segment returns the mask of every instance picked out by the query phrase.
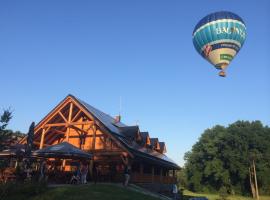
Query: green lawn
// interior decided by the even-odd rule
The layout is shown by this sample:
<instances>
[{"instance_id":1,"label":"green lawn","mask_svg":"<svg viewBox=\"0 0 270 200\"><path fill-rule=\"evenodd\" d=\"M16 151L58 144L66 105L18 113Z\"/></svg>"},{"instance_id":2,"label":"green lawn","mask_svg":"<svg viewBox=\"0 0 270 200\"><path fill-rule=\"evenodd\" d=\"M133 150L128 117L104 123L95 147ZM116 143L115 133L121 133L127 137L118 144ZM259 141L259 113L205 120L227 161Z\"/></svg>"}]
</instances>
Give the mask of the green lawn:
<instances>
[{"instance_id":1,"label":"green lawn","mask_svg":"<svg viewBox=\"0 0 270 200\"><path fill-rule=\"evenodd\" d=\"M141 200L139 199L146 200L158 200L156 198L149 196L118 186L101 184L96 185L74 186L66 186L60 187L50 188L43 193L38 195L29 197L24 194L15 194L4 199L6 200L43 200Z\"/></svg>"},{"instance_id":2,"label":"green lawn","mask_svg":"<svg viewBox=\"0 0 270 200\"><path fill-rule=\"evenodd\" d=\"M145 195L141 193L133 191L134 190L124 188L120 186L107 184L98 184L96 185L89 185L69 186L65 186L49 188L42 193L37 195L34 195L29 193L27 194L23 188L20 193L15 192L11 192L12 195L10 195L4 199L0 197L1 200L159 200L151 196ZM216 200L220 197L216 194L204 194L194 193L184 189L184 194L185 200L189 199L189 197L206 197L210 200ZM229 196L228 200L254 200L251 198L240 196ZM259 200L270 200L270 196L261 196Z\"/></svg>"},{"instance_id":3,"label":"green lawn","mask_svg":"<svg viewBox=\"0 0 270 200\"><path fill-rule=\"evenodd\" d=\"M219 198L219 195L217 194L206 194L194 193L187 190L184 190L184 196L189 197L189 196L192 197L200 196L201 197L206 197L210 200L215 200ZM228 199L231 200L255 200L252 198L246 197L234 195L235 196L229 196ZM270 200L270 196L260 196L260 200Z\"/></svg>"}]
</instances>

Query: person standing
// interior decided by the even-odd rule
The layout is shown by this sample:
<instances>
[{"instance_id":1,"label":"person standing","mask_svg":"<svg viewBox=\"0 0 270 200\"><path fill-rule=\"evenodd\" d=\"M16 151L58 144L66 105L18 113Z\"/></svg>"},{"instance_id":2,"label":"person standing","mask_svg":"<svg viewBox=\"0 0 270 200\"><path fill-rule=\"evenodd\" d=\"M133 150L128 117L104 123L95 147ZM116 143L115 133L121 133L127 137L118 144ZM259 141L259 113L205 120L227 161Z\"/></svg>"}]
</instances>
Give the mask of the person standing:
<instances>
[{"instance_id":1,"label":"person standing","mask_svg":"<svg viewBox=\"0 0 270 200\"><path fill-rule=\"evenodd\" d=\"M78 185L81 181L81 163L78 162L76 166L76 173L75 171L76 182Z\"/></svg>"},{"instance_id":2,"label":"person standing","mask_svg":"<svg viewBox=\"0 0 270 200\"><path fill-rule=\"evenodd\" d=\"M97 183L99 174L98 169L98 167L96 163L93 164L93 168L92 177L95 185Z\"/></svg>"},{"instance_id":3,"label":"person standing","mask_svg":"<svg viewBox=\"0 0 270 200\"><path fill-rule=\"evenodd\" d=\"M131 167L130 167L128 158L126 153L125 152L122 156L121 154L121 158L124 164L124 179L125 177L124 186L126 187L128 186L130 178Z\"/></svg>"},{"instance_id":4,"label":"person standing","mask_svg":"<svg viewBox=\"0 0 270 200\"><path fill-rule=\"evenodd\" d=\"M88 171L88 168L86 164L82 164L81 173L81 182L82 184L86 184L87 183L86 179Z\"/></svg>"},{"instance_id":5,"label":"person standing","mask_svg":"<svg viewBox=\"0 0 270 200\"><path fill-rule=\"evenodd\" d=\"M178 189L176 184L173 184L173 188L172 191L173 195L173 199L176 200L177 198L178 193Z\"/></svg>"},{"instance_id":6,"label":"person standing","mask_svg":"<svg viewBox=\"0 0 270 200\"><path fill-rule=\"evenodd\" d=\"M47 181L47 174L46 176L47 170L47 164L45 160L44 159L41 163L40 168L40 174L39 181L45 181L43 180Z\"/></svg>"}]
</instances>

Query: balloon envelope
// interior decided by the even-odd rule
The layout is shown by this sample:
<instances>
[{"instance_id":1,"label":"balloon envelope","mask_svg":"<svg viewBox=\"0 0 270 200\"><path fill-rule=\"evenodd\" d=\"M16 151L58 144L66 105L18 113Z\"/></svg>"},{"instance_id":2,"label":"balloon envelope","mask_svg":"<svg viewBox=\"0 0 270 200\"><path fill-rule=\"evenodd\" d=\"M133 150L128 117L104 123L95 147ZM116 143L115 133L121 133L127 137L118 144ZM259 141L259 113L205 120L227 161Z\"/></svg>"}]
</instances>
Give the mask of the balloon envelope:
<instances>
[{"instance_id":1,"label":"balloon envelope","mask_svg":"<svg viewBox=\"0 0 270 200\"><path fill-rule=\"evenodd\" d=\"M195 27L193 33L193 43L196 49L200 55L206 59L218 69L223 70L225 69L239 51L243 45L246 37L246 27L244 22L241 17L231 12L225 11L221 11L210 14L201 19Z\"/></svg>"}]
</instances>

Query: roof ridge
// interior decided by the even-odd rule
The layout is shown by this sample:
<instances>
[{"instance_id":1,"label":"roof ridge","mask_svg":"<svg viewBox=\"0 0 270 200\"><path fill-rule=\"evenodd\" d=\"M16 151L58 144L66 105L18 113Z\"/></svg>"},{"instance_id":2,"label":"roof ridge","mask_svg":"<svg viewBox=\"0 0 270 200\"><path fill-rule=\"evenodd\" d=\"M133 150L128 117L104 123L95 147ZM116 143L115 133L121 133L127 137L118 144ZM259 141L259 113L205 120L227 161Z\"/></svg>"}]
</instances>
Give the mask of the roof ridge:
<instances>
[{"instance_id":1,"label":"roof ridge","mask_svg":"<svg viewBox=\"0 0 270 200\"><path fill-rule=\"evenodd\" d=\"M113 120L114 118L112 116L100 110L95 107L80 99L75 97L75 98L84 104L85 104L90 107L91 107L97 111L112 118Z\"/></svg>"}]
</instances>

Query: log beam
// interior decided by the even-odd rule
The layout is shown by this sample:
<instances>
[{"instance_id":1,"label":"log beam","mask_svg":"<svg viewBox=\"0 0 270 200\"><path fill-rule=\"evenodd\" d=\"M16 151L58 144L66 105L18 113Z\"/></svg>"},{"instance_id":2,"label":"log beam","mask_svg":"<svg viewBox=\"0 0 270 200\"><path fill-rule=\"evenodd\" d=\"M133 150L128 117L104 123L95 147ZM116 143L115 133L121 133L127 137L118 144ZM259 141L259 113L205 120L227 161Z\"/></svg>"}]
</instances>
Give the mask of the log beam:
<instances>
[{"instance_id":1,"label":"log beam","mask_svg":"<svg viewBox=\"0 0 270 200\"><path fill-rule=\"evenodd\" d=\"M95 150L96 140L96 130L97 132L96 126L91 127L93 128L93 136L92 149Z\"/></svg>"},{"instance_id":2,"label":"log beam","mask_svg":"<svg viewBox=\"0 0 270 200\"><path fill-rule=\"evenodd\" d=\"M62 131L56 129L53 129L52 132L55 132L59 134L65 135L65 133L66 132Z\"/></svg>"},{"instance_id":3,"label":"log beam","mask_svg":"<svg viewBox=\"0 0 270 200\"><path fill-rule=\"evenodd\" d=\"M72 128L76 130L77 131L80 131L86 134L88 134L88 130L90 129L86 130L82 129L77 127L73 125L71 125L70 128ZM77 132L77 133L78 133L79 132Z\"/></svg>"},{"instance_id":4,"label":"log beam","mask_svg":"<svg viewBox=\"0 0 270 200\"><path fill-rule=\"evenodd\" d=\"M68 121L68 124L72 123L71 122L72 115L73 109L73 104L71 101L69 111ZM66 140L68 143L69 139L70 130L69 125L66 131Z\"/></svg>"},{"instance_id":5,"label":"log beam","mask_svg":"<svg viewBox=\"0 0 270 200\"><path fill-rule=\"evenodd\" d=\"M61 138L61 137L59 137L60 136L60 134L53 134L51 138L47 140L47 144L52 144L54 140L57 140L58 138ZM62 134L61 134L62 135Z\"/></svg>"},{"instance_id":6,"label":"log beam","mask_svg":"<svg viewBox=\"0 0 270 200\"><path fill-rule=\"evenodd\" d=\"M40 142L35 141L32 143L39 146L40 144ZM43 147L50 146L48 144L44 143L43 146Z\"/></svg>"},{"instance_id":7,"label":"log beam","mask_svg":"<svg viewBox=\"0 0 270 200\"><path fill-rule=\"evenodd\" d=\"M67 119L65 117L62 113L61 111L58 112L59 114L66 123L67 123Z\"/></svg>"},{"instance_id":8,"label":"log beam","mask_svg":"<svg viewBox=\"0 0 270 200\"><path fill-rule=\"evenodd\" d=\"M61 110L71 102L73 101L69 98L67 99L66 99L64 103L60 105L56 106L58 107L54 109L56 110ZM46 117L43 122L43 124L45 124L49 122L55 115L57 112L53 112L53 113L47 116ZM41 124L38 124L35 128L35 133L38 132L41 128L46 127Z\"/></svg>"},{"instance_id":9,"label":"log beam","mask_svg":"<svg viewBox=\"0 0 270 200\"><path fill-rule=\"evenodd\" d=\"M42 133L40 143L39 149L42 149L44 144L44 139L45 135L49 130L50 128L45 129L44 127L42 130Z\"/></svg>"},{"instance_id":10,"label":"log beam","mask_svg":"<svg viewBox=\"0 0 270 200\"><path fill-rule=\"evenodd\" d=\"M82 112L80 109L72 119L71 121L75 121L76 119Z\"/></svg>"},{"instance_id":11,"label":"log beam","mask_svg":"<svg viewBox=\"0 0 270 200\"><path fill-rule=\"evenodd\" d=\"M154 170L155 172L154 166L152 166L151 175L152 175L151 178L152 184L154 181Z\"/></svg>"},{"instance_id":12,"label":"log beam","mask_svg":"<svg viewBox=\"0 0 270 200\"><path fill-rule=\"evenodd\" d=\"M62 127L60 126L68 127L72 125L92 125L94 124L93 121L85 121L83 122L73 122L61 123L47 124L43 126L46 127Z\"/></svg>"}]
</instances>

